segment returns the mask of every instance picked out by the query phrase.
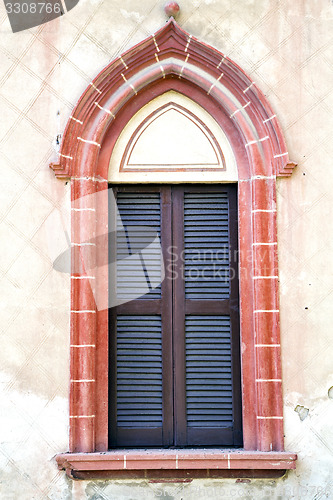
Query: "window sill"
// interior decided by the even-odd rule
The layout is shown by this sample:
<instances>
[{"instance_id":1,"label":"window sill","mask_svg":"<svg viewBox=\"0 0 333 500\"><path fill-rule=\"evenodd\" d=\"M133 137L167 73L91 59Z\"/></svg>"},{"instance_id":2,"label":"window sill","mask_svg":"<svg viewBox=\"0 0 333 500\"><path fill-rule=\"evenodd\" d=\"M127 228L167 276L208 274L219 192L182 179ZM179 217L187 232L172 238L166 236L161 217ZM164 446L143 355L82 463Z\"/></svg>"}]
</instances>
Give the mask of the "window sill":
<instances>
[{"instance_id":1,"label":"window sill","mask_svg":"<svg viewBox=\"0 0 333 500\"><path fill-rule=\"evenodd\" d=\"M67 475L74 479L107 478L147 478L151 479L164 478L172 478L177 479L207 477L213 478L222 477L241 477L252 478L256 477L269 478L283 476L287 470L296 468L297 454L285 452L266 452L237 450L195 449L149 450L143 449L141 450L117 450L100 453L66 453L57 455L56 459L60 470L66 470Z\"/></svg>"}]
</instances>

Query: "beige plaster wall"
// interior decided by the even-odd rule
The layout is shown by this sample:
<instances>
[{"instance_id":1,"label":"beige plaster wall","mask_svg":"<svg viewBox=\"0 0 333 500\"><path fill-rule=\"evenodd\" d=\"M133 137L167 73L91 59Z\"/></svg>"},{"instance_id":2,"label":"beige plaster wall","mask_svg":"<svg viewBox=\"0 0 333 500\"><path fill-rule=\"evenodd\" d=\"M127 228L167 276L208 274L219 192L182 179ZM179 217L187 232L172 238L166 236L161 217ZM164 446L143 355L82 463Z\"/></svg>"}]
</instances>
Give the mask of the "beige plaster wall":
<instances>
[{"instance_id":1,"label":"beige plaster wall","mask_svg":"<svg viewBox=\"0 0 333 500\"><path fill-rule=\"evenodd\" d=\"M69 185L56 179L47 165L57 159L56 136L62 133L76 101L94 76L112 59L162 26L165 20L161 0L80 0L79 5L63 17L43 26L12 34L2 2L0 6L0 158L1 164L0 219L1 256L0 265L0 395L1 399L0 446L0 499L136 499L275 498L333 498L331 473L333 466L333 402L328 396L328 389L333 385L332 364L332 235L333 144L332 140L333 70L333 3L329 0L182 0L179 23L193 35L214 46L236 61L266 94L283 126L291 158L299 164L291 178L278 181L279 243L286 449L300 454L296 470L280 481L194 481L188 484L151 484L144 481L72 482L56 469L53 455L67 449L69 350L69 278L53 269L54 252L65 248L69 221ZM307 408L300 413L293 411L297 405Z\"/></svg>"}]
</instances>

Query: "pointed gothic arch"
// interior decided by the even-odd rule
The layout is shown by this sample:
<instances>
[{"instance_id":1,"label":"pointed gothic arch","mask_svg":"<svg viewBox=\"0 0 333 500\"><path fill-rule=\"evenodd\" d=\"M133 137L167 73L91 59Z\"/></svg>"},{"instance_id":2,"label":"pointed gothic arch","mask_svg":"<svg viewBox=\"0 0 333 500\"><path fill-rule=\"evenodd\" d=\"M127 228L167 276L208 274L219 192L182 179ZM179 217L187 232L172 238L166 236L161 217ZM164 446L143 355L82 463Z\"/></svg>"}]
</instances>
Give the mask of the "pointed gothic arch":
<instances>
[{"instance_id":1,"label":"pointed gothic arch","mask_svg":"<svg viewBox=\"0 0 333 500\"><path fill-rule=\"evenodd\" d=\"M265 97L247 75L233 62L215 49L204 44L185 32L171 19L162 29L127 52L107 66L91 83L80 98L68 122L63 138L59 163L50 165L58 178L71 178L72 194L72 242L75 251L72 255L71 334L70 449L73 454L70 467L80 469L74 452L92 453L107 450L107 407L104 396L107 392L108 368L107 354L108 334L107 295L107 272L96 265L108 243L89 251L87 256L84 243L107 229L107 194L109 161L117 138L126 124L134 114L155 96L173 90L190 97L203 106L220 124L227 136L236 158L238 170L240 267L240 302L242 357L243 425L245 451L280 452L264 465L265 457L251 466L237 464L230 466L230 455L220 457L219 468L270 468L281 469L294 468L295 456L283 453L283 419L279 321L275 185L277 176L285 177L290 176L295 165L290 160L277 118ZM68 468L69 455L62 455L58 458L60 466ZM89 261L89 280L81 260ZM255 460L252 455L244 455L244 460ZM106 307L96 307L97 298ZM107 467L113 468L111 458ZM100 193L97 204L95 193Z\"/></svg>"},{"instance_id":2,"label":"pointed gothic arch","mask_svg":"<svg viewBox=\"0 0 333 500\"><path fill-rule=\"evenodd\" d=\"M159 107L142 121L133 133L129 140L119 168L120 171L147 170L162 171L165 160L169 166L168 170L174 169L193 170L210 169L225 170L225 163L221 147L211 131L198 117L182 106L171 101ZM150 157L148 161L143 160L147 150L151 149L151 136L155 137L157 141L156 151ZM169 155L166 161L161 155L165 154Z\"/></svg>"}]
</instances>

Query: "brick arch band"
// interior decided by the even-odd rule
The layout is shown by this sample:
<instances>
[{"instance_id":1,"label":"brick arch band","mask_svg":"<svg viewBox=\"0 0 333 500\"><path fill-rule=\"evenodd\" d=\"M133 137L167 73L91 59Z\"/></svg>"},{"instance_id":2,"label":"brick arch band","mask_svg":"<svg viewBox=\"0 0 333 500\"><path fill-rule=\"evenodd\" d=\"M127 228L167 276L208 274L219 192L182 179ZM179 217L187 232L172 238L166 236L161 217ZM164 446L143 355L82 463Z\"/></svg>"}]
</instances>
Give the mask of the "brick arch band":
<instances>
[{"instance_id":1,"label":"brick arch band","mask_svg":"<svg viewBox=\"0 0 333 500\"><path fill-rule=\"evenodd\" d=\"M108 228L107 208L108 166L113 147L122 129L133 115L153 98L170 90L180 92L202 105L222 127L230 142L236 158L238 170L240 278L241 358L244 450L283 451L283 418L279 318L275 184L277 176L290 176L295 165L290 161L278 120L264 96L244 72L227 57L183 31L172 18L161 30L121 56L104 69L87 88L79 100L68 122L63 138L59 163L50 165L58 178L71 178L72 200L71 349L70 432L70 452L106 451L108 447L108 413L107 402L108 380L108 315L107 311L108 281L107 266L99 265L107 254L107 238L100 240L100 244L92 243L96 235L107 234Z\"/></svg>"}]
</instances>

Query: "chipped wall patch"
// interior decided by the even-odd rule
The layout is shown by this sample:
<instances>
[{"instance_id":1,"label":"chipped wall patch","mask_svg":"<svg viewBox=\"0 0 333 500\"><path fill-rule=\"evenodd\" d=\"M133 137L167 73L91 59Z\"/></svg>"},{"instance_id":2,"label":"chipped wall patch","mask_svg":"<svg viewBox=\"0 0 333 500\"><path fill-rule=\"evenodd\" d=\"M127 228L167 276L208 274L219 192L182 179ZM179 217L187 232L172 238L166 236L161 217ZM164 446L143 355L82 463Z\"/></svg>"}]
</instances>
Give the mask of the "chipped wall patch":
<instances>
[{"instance_id":1,"label":"chipped wall patch","mask_svg":"<svg viewBox=\"0 0 333 500\"><path fill-rule=\"evenodd\" d=\"M298 414L301 421L305 420L309 413L309 409L301 405L297 405L294 410Z\"/></svg>"}]
</instances>

